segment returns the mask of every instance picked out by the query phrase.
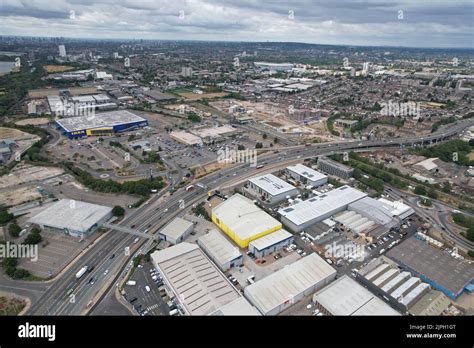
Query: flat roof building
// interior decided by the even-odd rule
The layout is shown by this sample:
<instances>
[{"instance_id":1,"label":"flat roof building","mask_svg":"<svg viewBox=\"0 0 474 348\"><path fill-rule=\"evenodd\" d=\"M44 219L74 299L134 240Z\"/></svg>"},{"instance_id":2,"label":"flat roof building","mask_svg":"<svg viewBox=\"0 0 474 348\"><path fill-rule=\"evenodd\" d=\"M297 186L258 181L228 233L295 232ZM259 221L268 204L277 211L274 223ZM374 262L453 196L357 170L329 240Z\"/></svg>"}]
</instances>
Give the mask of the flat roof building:
<instances>
[{"instance_id":1,"label":"flat roof building","mask_svg":"<svg viewBox=\"0 0 474 348\"><path fill-rule=\"evenodd\" d=\"M240 248L246 248L251 241L266 235L282 228L282 224L277 220L258 207L249 199L239 194L235 194L219 205L212 210L212 221L234 241Z\"/></svg>"},{"instance_id":2,"label":"flat roof building","mask_svg":"<svg viewBox=\"0 0 474 348\"><path fill-rule=\"evenodd\" d=\"M344 275L317 292L313 296L313 301L318 309L322 310L324 314L336 316L339 315L343 316L378 315L376 316L396 315L400 315L397 311L392 308L386 303L347 275Z\"/></svg>"},{"instance_id":3,"label":"flat roof building","mask_svg":"<svg viewBox=\"0 0 474 348\"><path fill-rule=\"evenodd\" d=\"M474 281L474 267L467 261L455 258L451 255L416 238L410 237L389 251L386 256L398 263L403 268L415 274L428 283L434 288L443 292L450 298L454 300Z\"/></svg>"},{"instance_id":4,"label":"flat roof building","mask_svg":"<svg viewBox=\"0 0 474 348\"><path fill-rule=\"evenodd\" d=\"M190 146L202 146L203 142L201 138L193 134L189 133L185 131L173 131L170 133L170 137L175 140L183 144Z\"/></svg>"},{"instance_id":5,"label":"flat roof building","mask_svg":"<svg viewBox=\"0 0 474 348\"><path fill-rule=\"evenodd\" d=\"M190 235L194 228L194 223L190 222L179 217L174 219L158 232L159 238L172 244L177 244L183 241L186 237Z\"/></svg>"},{"instance_id":6,"label":"flat roof building","mask_svg":"<svg viewBox=\"0 0 474 348\"><path fill-rule=\"evenodd\" d=\"M148 121L145 119L126 110L118 110L86 116L71 117L55 120L58 127L64 134L70 138L75 138L88 136L111 135L115 133L135 129L139 127L144 127L148 125Z\"/></svg>"},{"instance_id":7,"label":"flat roof building","mask_svg":"<svg viewBox=\"0 0 474 348\"><path fill-rule=\"evenodd\" d=\"M292 185L279 178L272 174L265 174L260 176L252 178L248 180L247 189L249 192L263 201L271 204L280 202L290 197L294 196L298 194L298 190Z\"/></svg>"},{"instance_id":8,"label":"flat roof building","mask_svg":"<svg viewBox=\"0 0 474 348\"><path fill-rule=\"evenodd\" d=\"M346 185L344 185L319 196L313 197L304 201L295 204L289 207L280 209L278 212L282 218L282 222L294 232L299 232L312 225L318 222L326 219L336 213L347 209L348 205L367 196L367 194L363 192Z\"/></svg>"},{"instance_id":9,"label":"flat roof building","mask_svg":"<svg viewBox=\"0 0 474 348\"><path fill-rule=\"evenodd\" d=\"M220 310L223 315L227 312L226 305L242 298L239 291L233 286L225 276L197 245L184 242L163 250L156 251L151 254L152 263L161 272L165 284L171 291L175 295L175 299L179 302L179 306L187 315L206 315L215 314ZM229 312L236 311L231 308Z\"/></svg>"},{"instance_id":10,"label":"flat roof building","mask_svg":"<svg viewBox=\"0 0 474 348\"><path fill-rule=\"evenodd\" d=\"M112 208L80 201L66 199L62 199L52 205L30 219L29 222L39 225L44 230L55 231L74 236L80 237L88 235L99 228L100 226L112 217Z\"/></svg>"},{"instance_id":11,"label":"flat roof building","mask_svg":"<svg viewBox=\"0 0 474 348\"><path fill-rule=\"evenodd\" d=\"M315 253L313 253L287 266L248 286L244 289L244 293L247 299L264 315L276 315L288 308L310 294L328 284L336 278L336 270L331 267L327 262Z\"/></svg>"},{"instance_id":12,"label":"flat roof building","mask_svg":"<svg viewBox=\"0 0 474 348\"><path fill-rule=\"evenodd\" d=\"M243 264L243 256L241 252L216 229L212 229L206 234L198 238L197 243L214 263L224 272L230 269L230 268L239 266Z\"/></svg>"},{"instance_id":13,"label":"flat roof building","mask_svg":"<svg viewBox=\"0 0 474 348\"><path fill-rule=\"evenodd\" d=\"M327 176L311 168L301 164L295 164L297 165L286 167L287 171L290 176L294 179L300 182L305 185L310 185L316 187L326 184L328 179Z\"/></svg>"},{"instance_id":14,"label":"flat roof building","mask_svg":"<svg viewBox=\"0 0 474 348\"><path fill-rule=\"evenodd\" d=\"M334 175L340 177L344 179L348 179L352 176L353 172L353 168L349 167L326 157L320 157L318 160L317 164L318 168L327 173L331 175Z\"/></svg>"},{"instance_id":15,"label":"flat roof building","mask_svg":"<svg viewBox=\"0 0 474 348\"><path fill-rule=\"evenodd\" d=\"M280 250L286 246L292 244L294 240L294 236L290 233L283 229L282 229L266 235L260 238L256 239L249 243L249 251L259 258Z\"/></svg>"}]
</instances>

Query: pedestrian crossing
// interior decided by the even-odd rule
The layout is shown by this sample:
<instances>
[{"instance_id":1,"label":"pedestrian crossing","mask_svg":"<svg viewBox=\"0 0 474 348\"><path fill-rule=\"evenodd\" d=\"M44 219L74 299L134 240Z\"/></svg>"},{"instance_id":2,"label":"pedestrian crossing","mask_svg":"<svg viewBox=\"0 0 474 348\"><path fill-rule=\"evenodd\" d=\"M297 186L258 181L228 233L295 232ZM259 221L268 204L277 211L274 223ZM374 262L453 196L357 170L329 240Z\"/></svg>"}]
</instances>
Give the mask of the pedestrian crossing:
<instances>
[{"instance_id":1,"label":"pedestrian crossing","mask_svg":"<svg viewBox=\"0 0 474 348\"><path fill-rule=\"evenodd\" d=\"M151 311L157 308L158 308L159 304L155 304L146 308L147 311Z\"/></svg>"}]
</instances>

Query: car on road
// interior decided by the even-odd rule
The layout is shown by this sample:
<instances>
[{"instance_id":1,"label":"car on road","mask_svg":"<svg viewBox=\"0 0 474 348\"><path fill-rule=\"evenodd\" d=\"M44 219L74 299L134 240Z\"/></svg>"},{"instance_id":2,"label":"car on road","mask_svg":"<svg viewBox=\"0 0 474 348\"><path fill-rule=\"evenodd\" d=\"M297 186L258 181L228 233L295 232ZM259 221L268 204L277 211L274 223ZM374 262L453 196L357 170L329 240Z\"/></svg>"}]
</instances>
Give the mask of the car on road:
<instances>
[{"instance_id":1,"label":"car on road","mask_svg":"<svg viewBox=\"0 0 474 348\"><path fill-rule=\"evenodd\" d=\"M111 259L113 259L115 256L115 254L112 254L110 258Z\"/></svg>"},{"instance_id":2,"label":"car on road","mask_svg":"<svg viewBox=\"0 0 474 348\"><path fill-rule=\"evenodd\" d=\"M149 286L147 284L145 287L145 290L149 293L151 290Z\"/></svg>"},{"instance_id":3,"label":"car on road","mask_svg":"<svg viewBox=\"0 0 474 348\"><path fill-rule=\"evenodd\" d=\"M104 275L105 276L108 274L109 270L107 270L109 269L105 270Z\"/></svg>"},{"instance_id":4,"label":"car on road","mask_svg":"<svg viewBox=\"0 0 474 348\"><path fill-rule=\"evenodd\" d=\"M92 285L95 283L95 278L93 277L91 277L88 282L91 286Z\"/></svg>"}]
</instances>

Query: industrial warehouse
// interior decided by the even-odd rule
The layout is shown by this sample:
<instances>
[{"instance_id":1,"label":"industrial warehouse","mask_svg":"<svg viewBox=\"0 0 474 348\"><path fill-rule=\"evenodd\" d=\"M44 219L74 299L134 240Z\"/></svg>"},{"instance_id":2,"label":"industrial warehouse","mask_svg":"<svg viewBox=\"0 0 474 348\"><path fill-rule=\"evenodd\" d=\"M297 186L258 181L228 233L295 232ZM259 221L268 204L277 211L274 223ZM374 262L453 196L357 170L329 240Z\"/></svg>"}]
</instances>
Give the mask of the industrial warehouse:
<instances>
[{"instance_id":1,"label":"industrial warehouse","mask_svg":"<svg viewBox=\"0 0 474 348\"><path fill-rule=\"evenodd\" d=\"M387 253L387 257L395 261L403 268L415 274L435 288L441 291L453 300L460 296L465 290L472 289L472 284L474 280L474 267L468 262L447 253L436 247L430 245L425 241L412 237L401 243L398 247L394 248Z\"/></svg>"},{"instance_id":2,"label":"industrial warehouse","mask_svg":"<svg viewBox=\"0 0 474 348\"><path fill-rule=\"evenodd\" d=\"M283 229L273 232L255 240L249 243L249 251L257 257L264 257L269 254L280 250L286 246L290 245L294 240L293 235L285 230Z\"/></svg>"},{"instance_id":3,"label":"industrial warehouse","mask_svg":"<svg viewBox=\"0 0 474 348\"><path fill-rule=\"evenodd\" d=\"M292 185L279 178L272 174L266 174L261 176L255 177L248 180L248 192L265 202L270 204L275 203L281 202L287 198L294 196L298 194L298 190Z\"/></svg>"},{"instance_id":4,"label":"industrial warehouse","mask_svg":"<svg viewBox=\"0 0 474 348\"><path fill-rule=\"evenodd\" d=\"M55 120L57 125L64 135L71 139L92 136L97 136L112 135L116 133L132 130L141 127L148 126L148 121L145 119L126 110L118 110L108 112L92 114L93 115L64 118Z\"/></svg>"},{"instance_id":5,"label":"industrial warehouse","mask_svg":"<svg viewBox=\"0 0 474 348\"><path fill-rule=\"evenodd\" d=\"M247 298L264 315L276 315L301 300L302 298L311 294L328 284L336 278L336 270L331 267L327 262L315 253L313 253L275 272L245 288L244 293Z\"/></svg>"},{"instance_id":6,"label":"industrial warehouse","mask_svg":"<svg viewBox=\"0 0 474 348\"><path fill-rule=\"evenodd\" d=\"M150 255L154 266L158 269L163 276L163 280L175 296L185 314L192 315L210 315L220 311L228 315L255 315L255 309L246 300L242 298L239 292L209 258L205 254L198 245L184 242L163 250L156 251ZM233 301L238 301L238 305L230 305Z\"/></svg>"},{"instance_id":7,"label":"industrial warehouse","mask_svg":"<svg viewBox=\"0 0 474 348\"><path fill-rule=\"evenodd\" d=\"M387 304L347 275L344 275L328 285L313 295L313 302L316 303L317 308L327 315L341 315L350 316L373 315L401 315L393 309Z\"/></svg>"},{"instance_id":8,"label":"industrial warehouse","mask_svg":"<svg viewBox=\"0 0 474 348\"><path fill-rule=\"evenodd\" d=\"M282 224L277 220L258 207L249 199L239 194L235 194L219 205L212 210L212 221L223 231L241 248L246 248L250 242L256 239L278 230L282 228Z\"/></svg>"},{"instance_id":9,"label":"industrial warehouse","mask_svg":"<svg viewBox=\"0 0 474 348\"><path fill-rule=\"evenodd\" d=\"M62 199L30 219L30 222L38 225L44 230L60 232L69 235L79 237L84 237L96 230L104 223L112 217L112 208L108 207L84 202L66 199Z\"/></svg>"},{"instance_id":10,"label":"industrial warehouse","mask_svg":"<svg viewBox=\"0 0 474 348\"><path fill-rule=\"evenodd\" d=\"M325 194L315 197L306 200L295 204L289 207L281 209L278 212L282 218L282 222L294 232L299 232L312 225L318 222L326 219L337 213L347 209L348 205L367 196L367 194L363 192L346 185L344 185Z\"/></svg>"},{"instance_id":11,"label":"industrial warehouse","mask_svg":"<svg viewBox=\"0 0 474 348\"><path fill-rule=\"evenodd\" d=\"M194 228L194 224L182 218L178 217L174 219L162 229L158 232L159 238L172 244L177 244L183 241L186 237L190 235Z\"/></svg>"},{"instance_id":12,"label":"industrial warehouse","mask_svg":"<svg viewBox=\"0 0 474 348\"><path fill-rule=\"evenodd\" d=\"M287 167L286 169L291 178L300 182L305 185L310 185L316 187L326 184L328 180L327 176L313 169L301 164L295 164L297 165Z\"/></svg>"},{"instance_id":13,"label":"industrial warehouse","mask_svg":"<svg viewBox=\"0 0 474 348\"><path fill-rule=\"evenodd\" d=\"M450 299L440 291L432 289L429 284L425 283L418 277L414 276L409 272L403 271L392 261L384 257L380 257L370 261L367 265L361 268L356 274L356 278L372 292L387 300L390 304L400 312L415 315L441 315L450 306Z\"/></svg>"},{"instance_id":14,"label":"industrial warehouse","mask_svg":"<svg viewBox=\"0 0 474 348\"><path fill-rule=\"evenodd\" d=\"M197 243L218 267L224 272L230 269L230 268L239 266L243 264L243 257L238 248L232 245L220 232L215 229L212 229L206 234L198 238Z\"/></svg>"}]
</instances>

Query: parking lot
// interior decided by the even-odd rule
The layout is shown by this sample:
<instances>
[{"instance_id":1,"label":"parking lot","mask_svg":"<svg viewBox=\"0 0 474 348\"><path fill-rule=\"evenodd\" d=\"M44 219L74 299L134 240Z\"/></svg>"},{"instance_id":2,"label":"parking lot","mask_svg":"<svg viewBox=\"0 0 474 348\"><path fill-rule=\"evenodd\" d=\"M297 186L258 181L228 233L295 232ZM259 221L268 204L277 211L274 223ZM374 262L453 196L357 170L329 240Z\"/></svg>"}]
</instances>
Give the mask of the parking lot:
<instances>
[{"instance_id":1,"label":"parking lot","mask_svg":"<svg viewBox=\"0 0 474 348\"><path fill-rule=\"evenodd\" d=\"M135 269L135 271L127 283L124 287L125 294L124 296L134 309L137 315L147 315L164 316L169 315L170 311L176 308L175 304L171 302L171 306L167 305L170 299L166 293L162 282L156 272L150 273L155 269L151 263L146 263L146 264Z\"/></svg>"},{"instance_id":2,"label":"parking lot","mask_svg":"<svg viewBox=\"0 0 474 348\"><path fill-rule=\"evenodd\" d=\"M19 259L19 267L27 269L33 275L43 278L48 278L57 274L84 249L93 242L93 240L99 236L98 234L94 234L90 237L80 242L78 238L65 235L60 233L48 231L44 231L40 233L44 241L38 244L38 260L34 261L30 259Z\"/></svg>"}]
</instances>

